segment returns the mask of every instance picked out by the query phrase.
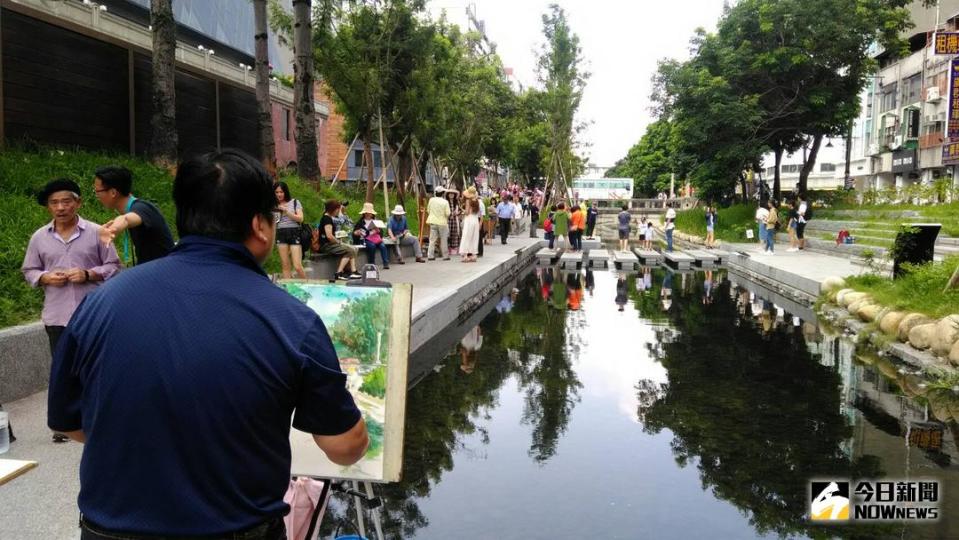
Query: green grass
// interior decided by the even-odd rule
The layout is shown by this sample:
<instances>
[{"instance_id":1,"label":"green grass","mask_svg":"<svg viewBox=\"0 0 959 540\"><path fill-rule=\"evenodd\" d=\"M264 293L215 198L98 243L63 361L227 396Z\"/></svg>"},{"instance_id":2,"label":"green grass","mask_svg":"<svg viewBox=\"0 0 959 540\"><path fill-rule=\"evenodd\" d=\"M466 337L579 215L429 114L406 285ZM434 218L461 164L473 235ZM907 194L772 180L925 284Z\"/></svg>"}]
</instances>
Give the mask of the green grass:
<instances>
[{"instance_id":1,"label":"green grass","mask_svg":"<svg viewBox=\"0 0 959 540\"><path fill-rule=\"evenodd\" d=\"M937 222L943 225L942 233L951 236L959 236L959 202L930 205L887 204L867 205L838 205L829 209L817 209L814 219L826 219L836 221L843 221L854 220L868 223L865 228L889 228L890 223L897 225L911 222L922 221ZM858 217L852 218L837 214L835 210L856 210L869 212L869 217ZM898 213L907 210L919 212L920 218L899 218Z\"/></svg>"},{"instance_id":2,"label":"green grass","mask_svg":"<svg viewBox=\"0 0 959 540\"><path fill-rule=\"evenodd\" d=\"M756 230L755 216L756 205L741 204L717 210L717 222L715 234L717 240L742 243L747 241L745 230L749 229ZM704 237L706 233L705 208L695 208L690 210L677 212L676 225L677 229L688 234L692 234Z\"/></svg>"},{"instance_id":3,"label":"green grass","mask_svg":"<svg viewBox=\"0 0 959 540\"><path fill-rule=\"evenodd\" d=\"M172 195L172 177L169 172L131 155L51 149L30 150L7 148L0 152L0 328L37 320L42 306L42 291L27 286L20 270L29 240L34 231L50 221L49 213L35 202L35 193L49 180L59 177L71 178L80 185L83 204L79 212L83 219L103 224L115 215L101 206L94 196L92 184L96 167L111 164L126 166L134 173L134 194L157 204L176 236ZM293 176L285 176L281 179L289 184L292 196L302 201L307 221L316 224L323 213L323 200L330 198L352 201L346 212L356 220L366 191L363 186L346 186L340 183L335 190L322 181L318 189ZM416 231L418 224L413 198L407 197L410 230ZM381 189L377 194L375 204L379 217L387 218ZM279 261L274 251L264 266L270 272L279 271ZM395 193L390 193L391 210L396 203Z\"/></svg>"},{"instance_id":4,"label":"green grass","mask_svg":"<svg viewBox=\"0 0 959 540\"><path fill-rule=\"evenodd\" d=\"M950 256L941 263L930 263L915 267L905 277L895 280L872 274L867 274L845 278L848 286L857 290L868 293L881 305L904 311L923 313L932 317L939 318L956 313L959 309L959 289L953 289L943 294L943 289L959 263L959 256Z\"/></svg>"}]
</instances>

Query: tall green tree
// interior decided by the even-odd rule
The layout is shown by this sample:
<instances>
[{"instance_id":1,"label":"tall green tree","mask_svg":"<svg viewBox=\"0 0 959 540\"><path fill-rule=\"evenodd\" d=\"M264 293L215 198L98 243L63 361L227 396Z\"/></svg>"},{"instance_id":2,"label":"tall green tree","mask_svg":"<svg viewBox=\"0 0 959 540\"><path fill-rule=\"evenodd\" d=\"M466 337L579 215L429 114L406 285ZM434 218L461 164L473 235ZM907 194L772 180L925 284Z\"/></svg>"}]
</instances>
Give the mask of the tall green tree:
<instances>
[{"instance_id":1,"label":"tall green tree","mask_svg":"<svg viewBox=\"0 0 959 540\"><path fill-rule=\"evenodd\" d=\"M268 29L267 0L253 0L254 17L255 65L254 73L256 78L255 89L257 104L257 114L258 146L259 156L265 167L272 173L276 171L276 160L274 134L272 122L272 109L270 91L270 75L268 45Z\"/></svg>"},{"instance_id":2,"label":"tall green tree","mask_svg":"<svg viewBox=\"0 0 959 540\"><path fill-rule=\"evenodd\" d=\"M575 156L576 114L579 108L588 75L582 67L583 58L578 36L571 29L565 11L556 4L550 4L548 13L542 15L542 28L545 39L538 61L538 75L545 92L546 112L549 128L550 146L548 152L549 163L547 170L554 193L560 197L566 197L569 181L576 174L576 170L583 162Z\"/></svg>"}]
</instances>

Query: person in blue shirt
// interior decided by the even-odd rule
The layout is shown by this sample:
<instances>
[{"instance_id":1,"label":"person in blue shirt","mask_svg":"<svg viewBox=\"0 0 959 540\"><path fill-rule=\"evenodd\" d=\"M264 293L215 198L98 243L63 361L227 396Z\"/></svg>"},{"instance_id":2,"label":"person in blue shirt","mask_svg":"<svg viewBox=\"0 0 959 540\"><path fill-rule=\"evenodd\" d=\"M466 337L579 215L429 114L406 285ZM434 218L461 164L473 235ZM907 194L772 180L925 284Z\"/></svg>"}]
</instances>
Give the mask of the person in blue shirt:
<instances>
[{"instance_id":1,"label":"person in blue shirt","mask_svg":"<svg viewBox=\"0 0 959 540\"><path fill-rule=\"evenodd\" d=\"M311 434L318 448L333 462L347 466L362 458L369 443L365 423L349 392L326 327L314 311L272 283L261 266L273 249L276 231L272 180L257 159L235 150L203 155L180 164L172 187L180 242L168 256L123 272L85 298L67 326L53 359L48 397L48 426L84 444L80 467L81 540L189 537L279 540L287 538L282 517L290 511L283 498L290 482L291 454L289 439L291 427Z\"/></svg>"},{"instance_id":2,"label":"person in blue shirt","mask_svg":"<svg viewBox=\"0 0 959 540\"><path fill-rule=\"evenodd\" d=\"M415 261L419 263L425 263L418 237L410 232L405 210L402 205L397 204L391 214L391 218L388 222L388 233L391 240L393 240L396 250L399 264L405 264L401 247L404 245L409 245L413 247Z\"/></svg>"},{"instance_id":3,"label":"person in blue shirt","mask_svg":"<svg viewBox=\"0 0 959 540\"><path fill-rule=\"evenodd\" d=\"M501 244L506 245L507 243L507 238L510 232L511 220L513 219L515 212L515 208L512 202L512 196L507 195L504 200L497 205L496 209L499 225L501 240Z\"/></svg>"},{"instance_id":4,"label":"person in blue shirt","mask_svg":"<svg viewBox=\"0 0 959 540\"><path fill-rule=\"evenodd\" d=\"M715 208L711 206L707 206L705 218L706 222L706 239L705 241L706 247L711 249L715 247L715 229L717 217Z\"/></svg>"}]
</instances>

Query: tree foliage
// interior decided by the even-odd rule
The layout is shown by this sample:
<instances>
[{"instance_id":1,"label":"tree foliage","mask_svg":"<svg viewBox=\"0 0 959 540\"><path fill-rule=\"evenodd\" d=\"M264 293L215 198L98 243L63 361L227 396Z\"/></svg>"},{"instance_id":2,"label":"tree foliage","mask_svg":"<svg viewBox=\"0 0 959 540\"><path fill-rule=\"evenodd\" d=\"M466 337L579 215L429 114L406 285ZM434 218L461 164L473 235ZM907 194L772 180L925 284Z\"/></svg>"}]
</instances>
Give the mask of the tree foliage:
<instances>
[{"instance_id":1,"label":"tree foliage","mask_svg":"<svg viewBox=\"0 0 959 540\"><path fill-rule=\"evenodd\" d=\"M389 333L391 321L391 296L386 292L378 292L360 297L353 298L344 305L336 321L328 330L335 344L339 346L338 355L342 357L356 357L364 364L375 363L378 342L380 350L380 359L388 358Z\"/></svg>"},{"instance_id":2,"label":"tree foliage","mask_svg":"<svg viewBox=\"0 0 959 540\"><path fill-rule=\"evenodd\" d=\"M630 149L625 157L618 162L607 172L606 177L625 178L632 178L634 182L634 196L641 196L653 197L659 192L668 191L672 172L675 170L672 141L673 127L668 119L660 119L648 126L641 140Z\"/></svg>"}]
</instances>

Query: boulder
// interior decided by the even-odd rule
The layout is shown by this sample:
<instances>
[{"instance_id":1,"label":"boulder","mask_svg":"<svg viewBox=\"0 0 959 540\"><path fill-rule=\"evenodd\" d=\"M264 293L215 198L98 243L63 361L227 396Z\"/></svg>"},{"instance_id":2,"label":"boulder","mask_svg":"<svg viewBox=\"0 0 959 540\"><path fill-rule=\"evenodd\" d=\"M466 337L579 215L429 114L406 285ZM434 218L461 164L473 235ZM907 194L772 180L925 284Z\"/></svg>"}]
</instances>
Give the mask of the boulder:
<instances>
[{"instance_id":1,"label":"boulder","mask_svg":"<svg viewBox=\"0 0 959 540\"><path fill-rule=\"evenodd\" d=\"M931 347L933 353L939 356L948 356L953 346L959 339L959 315L954 314L940 320L936 325L936 332Z\"/></svg>"},{"instance_id":2,"label":"boulder","mask_svg":"<svg viewBox=\"0 0 959 540\"><path fill-rule=\"evenodd\" d=\"M959 365L959 340L953 346L948 357L950 362L955 365Z\"/></svg>"},{"instance_id":3,"label":"boulder","mask_svg":"<svg viewBox=\"0 0 959 540\"><path fill-rule=\"evenodd\" d=\"M821 291L837 291L844 288L846 286L846 282L843 278L836 276L831 276L824 279L821 283Z\"/></svg>"},{"instance_id":4,"label":"boulder","mask_svg":"<svg viewBox=\"0 0 959 540\"><path fill-rule=\"evenodd\" d=\"M852 292L846 294L841 301L841 304L847 307L856 302L861 300L867 296L867 294L862 292Z\"/></svg>"},{"instance_id":5,"label":"boulder","mask_svg":"<svg viewBox=\"0 0 959 540\"><path fill-rule=\"evenodd\" d=\"M878 319L879 313L883 310L882 306L875 304L867 304L862 306L857 310L856 315L862 320L866 322L872 322Z\"/></svg>"},{"instance_id":6,"label":"boulder","mask_svg":"<svg viewBox=\"0 0 959 540\"><path fill-rule=\"evenodd\" d=\"M844 305L844 299L845 295L856 291L853 289L845 288L840 290L836 292L836 303L840 305Z\"/></svg>"},{"instance_id":7,"label":"boulder","mask_svg":"<svg viewBox=\"0 0 959 540\"><path fill-rule=\"evenodd\" d=\"M936 334L936 323L927 323L914 326L909 332L909 344L917 349L924 350L928 349L931 347Z\"/></svg>"},{"instance_id":8,"label":"boulder","mask_svg":"<svg viewBox=\"0 0 959 540\"><path fill-rule=\"evenodd\" d=\"M897 333L898 328L903 319L906 315L906 313L898 311L890 311L883 316L880 320L880 324L879 325L882 332L888 335L895 336Z\"/></svg>"},{"instance_id":9,"label":"boulder","mask_svg":"<svg viewBox=\"0 0 959 540\"><path fill-rule=\"evenodd\" d=\"M926 324L932 322L932 319L924 315L916 313L910 313L903 318L897 329L897 338L902 342L909 342L909 333L913 327L922 324Z\"/></svg>"},{"instance_id":10,"label":"boulder","mask_svg":"<svg viewBox=\"0 0 959 540\"><path fill-rule=\"evenodd\" d=\"M852 315L856 315L859 309L867 305L870 305L874 302L868 297L863 297L849 304L847 308L848 312Z\"/></svg>"}]
</instances>

